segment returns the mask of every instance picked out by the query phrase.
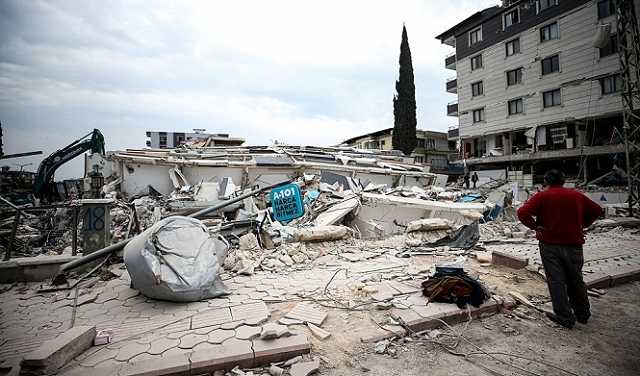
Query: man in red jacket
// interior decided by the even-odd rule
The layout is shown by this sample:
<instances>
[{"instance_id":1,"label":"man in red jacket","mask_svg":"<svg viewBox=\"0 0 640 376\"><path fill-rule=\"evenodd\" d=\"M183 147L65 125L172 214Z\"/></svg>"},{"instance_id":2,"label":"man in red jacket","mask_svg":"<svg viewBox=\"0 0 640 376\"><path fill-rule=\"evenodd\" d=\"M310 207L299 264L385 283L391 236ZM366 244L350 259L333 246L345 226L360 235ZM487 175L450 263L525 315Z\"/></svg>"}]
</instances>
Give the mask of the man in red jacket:
<instances>
[{"instance_id":1,"label":"man in red jacket","mask_svg":"<svg viewBox=\"0 0 640 376\"><path fill-rule=\"evenodd\" d=\"M589 226L603 214L603 209L583 194L573 189L563 188L565 180L564 174L558 170L549 170L544 177L546 189L535 194L517 211L518 218L527 227L536 231L536 236L539 241L540 252L555 315L547 315L554 321L570 329L574 326L576 320L581 323L586 324L590 316L590 308L586 286L581 275L584 261L582 247L584 240L583 229Z\"/></svg>"}]
</instances>

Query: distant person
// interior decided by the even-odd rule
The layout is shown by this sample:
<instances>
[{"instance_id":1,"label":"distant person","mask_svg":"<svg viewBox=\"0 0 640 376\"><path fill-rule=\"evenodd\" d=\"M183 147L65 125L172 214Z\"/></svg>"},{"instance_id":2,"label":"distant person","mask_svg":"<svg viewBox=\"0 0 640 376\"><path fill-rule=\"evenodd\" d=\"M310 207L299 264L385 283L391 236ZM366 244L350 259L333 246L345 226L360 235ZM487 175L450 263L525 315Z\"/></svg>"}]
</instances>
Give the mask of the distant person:
<instances>
[{"instance_id":1,"label":"distant person","mask_svg":"<svg viewBox=\"0 0 640 376\"><path fill-rule=\"evenodd\" d=\"M465 173L463 178L466 189L469 189L470 185L470 178L468 173Z\"/></svg>"},{"instance_id":2,"label":"distant person","mask_svg":"<svg viewBox=\"0 0 640 376\"><path fill-rule=\"evenodd\" d=\"M471 180L473 183L473 189L476 189L476 185L479 180L479 178L477 172L474 171L473 176L472 174Z\"/></svg>"},{"instance_id":3,"label":"distant person","mask_svg":"<svg viewBox=\"0 0 640 376\"><path fill-rule=\"evenodd\" d=\"M536 231L536 237L539 241L540 253L546 276L549 291L551 296L554 314L546 314L550 319L563 326L570 329L575 325L575 320L585 325L591 315L586 285L583 280L582 269L584 261L583 252L584 236L583 229L589 226L603 214L603 209L585 195L573 189L564 188L565 177L561 171L553 169L544 175L545 189L532 196L517 212L519 220L527 227Z\"/></svg>"}]
</instances>

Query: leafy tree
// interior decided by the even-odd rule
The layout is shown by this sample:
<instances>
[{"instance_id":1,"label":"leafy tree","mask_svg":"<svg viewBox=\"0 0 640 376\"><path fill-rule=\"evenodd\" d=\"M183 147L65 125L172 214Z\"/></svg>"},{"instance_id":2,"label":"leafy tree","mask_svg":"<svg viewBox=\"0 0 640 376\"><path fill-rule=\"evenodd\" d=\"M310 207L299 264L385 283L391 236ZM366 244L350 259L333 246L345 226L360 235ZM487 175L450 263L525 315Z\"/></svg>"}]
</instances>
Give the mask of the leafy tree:
<instances>
[{"instance_id":1,"label":"leafy tree","mask_svg":"<svg viewBox=\"0 0 640 376\"><path fill-rule=\"evenodd\" d=\"M400 50L399 65L399 78L396 82L396 94L393 99L394 111L394 127L392 141L393 149L400 150L406 155L410 155L417 145L416 132L416 108L415 93L414 76L410 51L406 28L403 24L402 38Z\"/></svg>"}]
</instances>

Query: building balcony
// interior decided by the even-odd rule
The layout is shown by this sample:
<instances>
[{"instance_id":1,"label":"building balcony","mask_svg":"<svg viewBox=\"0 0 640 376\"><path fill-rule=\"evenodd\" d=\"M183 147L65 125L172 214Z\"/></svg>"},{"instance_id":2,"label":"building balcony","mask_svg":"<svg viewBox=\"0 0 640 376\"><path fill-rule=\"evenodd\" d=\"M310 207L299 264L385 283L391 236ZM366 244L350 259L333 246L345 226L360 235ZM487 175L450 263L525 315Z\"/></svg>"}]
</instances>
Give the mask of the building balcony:
<instances>
[{"instance_id":1,"label":"building balcony","mask_svg":"<svg viewBox=\"0 0 640 376\"><path fill-rule=\"evenodd\" d=\"M457 61L455 52L453 52L445 57L445 68L455 70L456 68L456 61Z\"/></svg>"},{"instance_id":2,"label":"building balcony","mask_svg":"<svg viewBox=\"0 0 640 376\"><path fill-rule=\"evenodd\" d=\"M449 93L457 93L457 77L452 77L446 80L446 91Z\"/></svg>"},{"instance_id":3,"label":"building balcony","mask_svg":"<svg viewBox=\"0 0 640 376\"><path fill-rule=\"evenodd\" d=\"M454 101L447 104L447 115L449 116L453 116L457 117L458 115L458 102L456 101Z\"/></svg>"},{"instance_id":4,"label":"building balcony","mask_svg":"<svg viewBox=\"0 0 640 376\"><path fill-rule=\"evenodd\" d=\"M457 126L453 126L448 129L448 140L452 141L453 140L457 140L459 137L459 127Z\"/></svg>"}]
</instances>

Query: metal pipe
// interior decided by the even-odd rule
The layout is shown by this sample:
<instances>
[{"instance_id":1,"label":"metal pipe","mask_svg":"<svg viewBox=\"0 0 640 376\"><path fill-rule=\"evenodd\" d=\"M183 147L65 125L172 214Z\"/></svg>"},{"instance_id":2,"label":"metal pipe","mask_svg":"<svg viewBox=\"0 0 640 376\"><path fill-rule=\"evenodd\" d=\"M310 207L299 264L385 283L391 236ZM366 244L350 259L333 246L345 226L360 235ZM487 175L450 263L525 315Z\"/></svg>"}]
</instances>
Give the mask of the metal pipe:
<instances>
[{"instance_id":1,"label":"metal pipe","mask_svg":"<svg viewBox=\"0 0 640 376\"><path fill-rule=\"evenodd\" d=\"M57 274L54 279L59 275L65 272L105 256L109 254L114 253L124 248L133 238L129 238L96 251L81 258L67 263L60 266ZM197 218L235 203L250 197L279 186L291 183L293 180L291 179L286 181L260 188L238 196L218 204L191 214L187 217Z\"/></svg>"},{"instance_id":2,"label":"metal pipe","mask_svg":"<svg viewBox=\"0 0 640 376\"><path fill-rule=\"evenodd\" d=\"M8 200L1 196L0 195L0 200L18 212L19 212L27 218L31 218L33 216L32 215L27 213L21 208L17 206Z\"/></svg>"},{"instance_id":3,"label":"metal pipe","mask_svg":"<svg viewBox=\"0 0 640 376\"><path fill-rule=\"evenodd\" d=\"M8 261L10 259L13 248L13 246L15 239L20 219L21 214L21 210L16 210L15 215L14 221L11 233L9 238L9 242L7 246L4 258L4 261Z\"/></svg>"}]
</instances>

